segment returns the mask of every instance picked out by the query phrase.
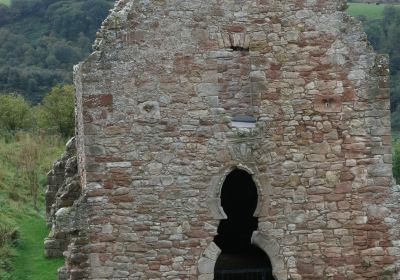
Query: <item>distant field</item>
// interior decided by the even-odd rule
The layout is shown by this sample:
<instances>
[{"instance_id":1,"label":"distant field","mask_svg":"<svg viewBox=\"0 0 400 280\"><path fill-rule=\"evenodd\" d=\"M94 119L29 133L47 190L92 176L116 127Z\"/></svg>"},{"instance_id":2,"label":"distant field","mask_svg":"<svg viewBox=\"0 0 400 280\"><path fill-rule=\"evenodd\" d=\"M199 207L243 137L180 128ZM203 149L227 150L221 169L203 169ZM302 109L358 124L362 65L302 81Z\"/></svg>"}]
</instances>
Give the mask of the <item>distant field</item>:
<instances>
[{"instance_id":1,"label":"distant field","mask_svg":"<svg viewBox=\"0 0 400 280\"><path fill-rule=\"evenodd\" d=\"M386 5L387 4L381 4L379 5L373 4L353 3L348 3L349 7L347 11L352 16L357 16L361 15L365 16L369 19L379 19L383 17L383 11ZM400 8L400 5L396 5L397 8Z\"/></svg>"},{"instance_id":2,"label":"distant field","mask_svg":"<svg viewBox=\"0 0 400 280\"><path fill-rule=\"evenodd\" d=\"M3 4L8 5L6 6L10 5L10 1L12 0L0 0L0 3Z\"/></svg>"}]
</instances>

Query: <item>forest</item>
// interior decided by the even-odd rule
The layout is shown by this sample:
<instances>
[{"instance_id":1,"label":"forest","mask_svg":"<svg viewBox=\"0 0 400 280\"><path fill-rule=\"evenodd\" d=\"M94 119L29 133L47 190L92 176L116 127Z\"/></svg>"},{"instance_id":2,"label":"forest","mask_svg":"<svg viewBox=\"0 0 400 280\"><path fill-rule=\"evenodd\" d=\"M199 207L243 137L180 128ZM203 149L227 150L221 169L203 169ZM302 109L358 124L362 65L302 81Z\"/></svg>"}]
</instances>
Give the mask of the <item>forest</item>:
<instances>
[{"instance_id":1,"label":"forest","mask_svg":"<svg viewBox=\"0 0 400 280\"><path fill-rule=\"evenodd\" d=\"M63 259L46 259L43 253L43 241L49 231L44 220L44 196L46 181L46 175L52 165L63 152L65 143L74 133L74 89L72 85L72 67L89 54L97 30L113 5L114 0L70 0L66 1L54 0L0 0L0 188L0 280L37 280L56 279L57 269L63 265Z\"/></svg>"},{"instance_id":2,"label":"forest","mask_svg":"<svg viewBox=\"0 0 400 280\"><path fill-rule=\"evenodd\" d=\"M27 101L33 105L41 102L44 96L50 92L51 88L59 84L70 84L72 80L72 67L88 55L97 30L113 4L114 0L0 0L0 93L15 93L23 96ZM400 36L400 10L398 6L350 3L349 13L357 17L362 22L370 42L377 52L389 54L391 59L391 99L392 123L394 131L400 131L400 113L397 108L400 103Z\"/></svg>"},{"instance_id":3,"label":"forest","mask_svg":"<svg viewBox=\"0 0 400 280\"><path fill-rule=\"evenodd\" d=\"M52 87L58 84L70 84L72 80L72 67L89 54L96 32L102 21L106 16L114 1L110 0L12 0L9 5L0 2L0 92L7 93L18 93L34 104L39 103Z\"/></svg>"}]
</instances>

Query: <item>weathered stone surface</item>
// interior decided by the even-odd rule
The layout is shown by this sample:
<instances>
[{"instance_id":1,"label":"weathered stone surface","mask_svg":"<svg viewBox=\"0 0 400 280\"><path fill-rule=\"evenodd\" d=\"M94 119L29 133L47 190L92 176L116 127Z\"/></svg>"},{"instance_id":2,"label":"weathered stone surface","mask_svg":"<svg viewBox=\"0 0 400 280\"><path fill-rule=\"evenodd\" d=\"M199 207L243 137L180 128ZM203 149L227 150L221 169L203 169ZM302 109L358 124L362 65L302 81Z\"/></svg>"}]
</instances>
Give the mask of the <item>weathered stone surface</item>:
<instances>
[{"instance_id":1,"label":"weathered stone surface","mask_svg":"<svg viewBox=\"0 0 400 280\"><path fill-rule=\"evenodd\" d=\"M220 190L225 177L233 168L241 168L251 174L259 190L259 206L256 211L260 225L258 231L253 233L253 243L269 254L276 279L399 279L399 226L398 187L392 187L390 155L390 133L387 83L380 83L389 74L386 57L376 55L368 45L360 24L344 14L345 0L295 1L252 0L248 1L144 1L120 0L103 24L95 43L95 52L75 69L75 82L77 90L78 162L83 194L70 212L79 222L67 226L78 229L68 250L66 266L59 274L64 279L213 279L213 267L218 251L207 251L215 236L219 221L224 215L219 207ZM236 119L256 120L251 125L240 127L231 122ZM60 223L68 224L61 214L69 211L60 210Z\"/></svg>"},{"instance_id":2,"label":"weathered stone surface","mask_svg":"<svg viewBox=\"0 0 400 280\"><path fill-rule=\"evenodd\" d=\"M61 257L66 249L71 240L71 236L76 229L70 225L74 223L73 219L74 215L71 213L73 204L81 196L81 189L80 180L78 176L76 153L76 147L75 138L71 138L68 142L64 153L60 159L54 164L53 168L48 175L48 184L46 188L46 218L48 226L51 227L51 231L44 244L45 250L45 255L49 257Z\"/></svg>"}]
</instances>

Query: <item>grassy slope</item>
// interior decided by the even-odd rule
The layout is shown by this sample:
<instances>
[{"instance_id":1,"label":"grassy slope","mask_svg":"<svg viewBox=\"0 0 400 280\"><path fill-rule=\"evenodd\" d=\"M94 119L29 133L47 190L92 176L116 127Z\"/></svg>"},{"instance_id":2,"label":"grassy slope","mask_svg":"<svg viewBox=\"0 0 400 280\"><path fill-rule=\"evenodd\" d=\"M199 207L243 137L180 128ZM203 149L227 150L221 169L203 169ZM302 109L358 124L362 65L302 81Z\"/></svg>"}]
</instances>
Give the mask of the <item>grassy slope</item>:
<instances>
[{"instance_id":1,"label":"grassy slope","mask_svg":"<svg viewBox=\"0 0 400 280\"><path fill-rule=\"evenodd\" d=\"M43 241L48 232L44 219L44 195L45 175L50 168L53 161L57 159L63 151L63 143L58 139L37 136L33 137L19 136L19 139L12 138L7 141L2 137L0 137L0 224L7 225L13 228L17 228L20 234L20 238L19 245L15 248L16 255L13 261L13 266L15 270L12 274L14 280L26 280L30 279L45 280L54 280L57 270L62 264L62 260L49 260L45 259L44 254ZM40 189L40 193L38 201L38 210L34 210L32 198L29 188L29 184L22 169L19 165L21 154L26 146L30 149L36 145L40 152L40 158L37 166L39 173Z\"/></svg>"},{"instance_id":2,"label":"grassy slope","mask_svg":"<svg viewBox=\"0 0 400 280\"><path fill-rule=\"evenodd\" d=\"M10 5L10 1L12 0L0 0L0 4L4 4L8 6Z\"/></svg>"},{"instance_id":3,"label":"grassy slope","mask_svg":"<svg viewBox=\"0 0 400 280\"><path fill-rule=\"evenodd\" d=\"M353 3L348 3L349 7L348 9L348 13L352 16L364 16L368 18L369 19L379 19L383 17L383 11L386 5L384 4L377 5L375 4ZM400 8L399 4L396 7Z\"/></svg>"},{"instance_id":4,"label":"grassy slope","mask_svg":"<svg viewBox=\"0 0 400 280\"><path fill-rule=\"evenodd\" d=\"M62 259L46 259L43 253L44 250L43 245L43 240L48 234L48 230L42 216L31 216L23 219L19 221L19 226L21 234L21 239L14 262L14 267L15 271L13 276L18 280L33 280L56 279L57 271L63 264L64 260Z\"/></svg>"}]
</instances>

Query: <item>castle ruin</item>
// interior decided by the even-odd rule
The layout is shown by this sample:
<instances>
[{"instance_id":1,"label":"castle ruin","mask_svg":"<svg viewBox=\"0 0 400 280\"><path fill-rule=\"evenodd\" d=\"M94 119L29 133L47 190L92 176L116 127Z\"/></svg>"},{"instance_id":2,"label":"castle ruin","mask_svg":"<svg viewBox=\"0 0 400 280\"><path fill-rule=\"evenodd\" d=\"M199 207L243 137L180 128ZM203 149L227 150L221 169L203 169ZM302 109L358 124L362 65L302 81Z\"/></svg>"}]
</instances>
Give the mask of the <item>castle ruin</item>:
<instances>
[{"instance_id":1,"label":"castle ruin","mask_svg":"<svg viewBox=\"0 0 400 280\"><path fill-rule=\"evenodd\" d=\"M360 24L345 14L346 2L341 0L120 0L98 31L93 54L75 68L75 83L77 91L77 153L82 195L74 204L57 213L72 213L74 220L67 227L71 228L65 266L60 272L60 279L199 279L269 279L281 280L332 279L400 279L399 216L399 188L393 184L389 100L388 62L385 56L375 54L369 44Z\"/></svg>"}]
</instances>

